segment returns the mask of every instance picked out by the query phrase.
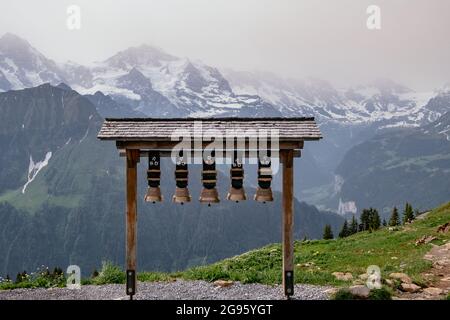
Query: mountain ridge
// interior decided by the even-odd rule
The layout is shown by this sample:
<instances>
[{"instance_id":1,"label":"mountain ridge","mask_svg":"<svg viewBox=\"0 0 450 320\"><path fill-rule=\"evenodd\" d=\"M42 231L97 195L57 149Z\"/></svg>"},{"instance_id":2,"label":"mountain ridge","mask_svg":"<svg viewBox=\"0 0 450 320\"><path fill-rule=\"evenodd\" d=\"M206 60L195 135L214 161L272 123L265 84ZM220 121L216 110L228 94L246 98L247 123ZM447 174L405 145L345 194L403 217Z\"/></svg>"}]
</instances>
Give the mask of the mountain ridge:
<instances>
[{"instance_id":1,"label":"mountain ridge","mask_svg":"<svg viewBox=\"0 0 450 320\"><path fill-rule=\"evenodd\" d=\"M102 119L89 99L64 85L55 86L45 84L38 87L0 93L0 109L5 125L0 127L0 146L4 151L0 156L0 235L0 256L4 257L0 262L0 274L7 274L19 270L32 270L44 263L52 266L78 264L86 275L100 266L102 260L109 260L119 264L124 264L124 165L124 159L120 158L113 142L98 141L97 135ZM138 252L141 268L170 271L214 261L280 239L281 214L274 214L281 205L281 198L278 192L274 192L275 202L265 205L250 200L239 204L225 200L211 208L194 201L182 206L176 206L169 201L153 205L144 202L143 197L147 190L146 171L146 161L141 161L138 171L139 242ZM319 237L323 224L332 224L335 228L342 223L342 218L333 213L319 211L314 207L295 200L296 215L302 223L295 226L296 237ZM171 195L175 187L173 176L175 166L166 159L163 164L161 189L164 194ZM201 192L201 168L194 166L190 170L189 190L195 199ZM218 188L223 200L229 188L229 177L218 171ZM246 185L246 191L252 195L255 191L253 185Z\"/></svg>"},{"instance_id":2,"label":"mountain ridge","mask_svg":"<svg viewBox=\"0 0 450 320\"><path fill-rule=\"evenodd\" d=\"M182 116L244 116L250 114L249 109L253 109L255 116L273 116L280 115L289 116L302 115L315 116L319 122L324 123L331 121L342 124L377 123L377 127L419 126L435 120L444 113L438 102L430 103L430 99L441 97L447 103L446 92L415 92L388 79L377 79L368 85L336 90L326 81L312 78L304 80L294 79L284 79L272 73L263 73L241 72L228 69L222 70L185 58L179 58L170 54L159 48L145 44L120 51L103 61L88 67L73 63L56 64L51 60L47 59L27 42L14 35L8 34L0 38L0 90L18 89L38 85L40 81L55 83L64 82L82 94L94 95L98 90L110 96L120 104L127 105L134 111L141 112L149 116L157 116L170 117L175 115ZM5 42L17 42L26 47L27 59L39 61L39 65L45 67L44 71L28 70L29 64L21 65L22 58L16 63L11 51L1 52ZM126 77L137 77L136 73L141 74L140 79L126 84L119 79Z\"/></svg>"}]
</instances>

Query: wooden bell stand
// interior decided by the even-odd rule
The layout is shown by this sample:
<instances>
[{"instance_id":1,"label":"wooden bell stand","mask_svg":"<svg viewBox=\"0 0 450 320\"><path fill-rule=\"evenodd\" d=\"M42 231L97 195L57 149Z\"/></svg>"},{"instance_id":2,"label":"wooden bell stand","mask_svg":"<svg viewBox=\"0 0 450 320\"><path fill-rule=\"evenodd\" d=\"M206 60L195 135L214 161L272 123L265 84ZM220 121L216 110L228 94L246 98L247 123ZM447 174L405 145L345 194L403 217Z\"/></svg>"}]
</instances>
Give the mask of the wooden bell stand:
<instances>
[{"instance_id":1,"label":"wooden bell stand","mask_svg":"<svg viewBox=\"0 0 450 320\"><path fill-rule=\"evenodd\" d=\"M282 282L284 289L284 293L288 299L294 294L294 238L293 234L294 218L293 198L294 190L294 157L300 157L300 150L304 147L304 140L321 140L321 134L315 123L313 118L269 118L255 119L223 118L221 119L106 119L97 138L104 140L115 140L121 156L126 157L126 272L127 278L126 293L132 299L136 293L137 247L137 165L142 157L148 156L149 151L158 151L161 157L171 157L171 151L179 142L170 140L169 131L178 125L188 125L194 121L203 121L221 129L227 129L231 123L238 127L245 127L264 126L272 128L278 126L280 130L279 153L282 166L282 260ZM246 143L244 155L248 156L249 145ZM211 142L202 142L202 151ZM143 128L148 129L148 133L143 132ZM159 137L157 130L161 130ZM226 152L230 150L222 149Z\"/></svg>"}]
</instances>

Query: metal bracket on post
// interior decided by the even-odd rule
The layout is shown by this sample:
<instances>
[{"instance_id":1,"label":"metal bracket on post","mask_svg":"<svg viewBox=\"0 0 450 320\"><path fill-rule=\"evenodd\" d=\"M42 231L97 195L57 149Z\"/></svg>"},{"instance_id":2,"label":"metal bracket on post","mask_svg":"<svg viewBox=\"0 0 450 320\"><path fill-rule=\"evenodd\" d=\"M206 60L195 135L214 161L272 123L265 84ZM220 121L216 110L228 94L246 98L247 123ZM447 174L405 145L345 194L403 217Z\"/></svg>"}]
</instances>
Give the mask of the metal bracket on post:
<instances>
[{"instance_id":1,"label":"metal bracket on post","mask_svg":"<svg viewBox=\"0 0 450 320\"><path fill-rule=\"evenodd\" d=\"M135 296L136 288L136 277L135 270L127 270L126 273L127 274L126 281L126 294L129 295L130 295L130 299L131 301L134 294Z\"/></svg>"},{"instance_id":2,"label":"metal bracket on post","mask_svg":"<svg viewBox=\"0 0 450 320\"><path fill-rule=\"evenodd\" d=\"M290 296L294 295L294 271L285 271L285 294L288 298L288 300Z\"/></svg>"}]
</instances>

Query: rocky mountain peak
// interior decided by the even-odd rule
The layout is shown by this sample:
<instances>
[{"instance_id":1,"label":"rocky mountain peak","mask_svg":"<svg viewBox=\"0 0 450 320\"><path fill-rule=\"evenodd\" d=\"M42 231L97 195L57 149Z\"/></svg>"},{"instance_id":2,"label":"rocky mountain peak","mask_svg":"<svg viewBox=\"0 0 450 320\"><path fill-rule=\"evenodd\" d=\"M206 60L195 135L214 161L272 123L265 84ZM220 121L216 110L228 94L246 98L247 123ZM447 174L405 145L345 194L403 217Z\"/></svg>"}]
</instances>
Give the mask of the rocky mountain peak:
<instances>
[{"instance_id":1,"label":"rocky mountain peak","mask_svg":"<svg viewBox=\"0 0 450 320\"><path fill-rule=\"evenodd\" d=\"M147 86L151 87L151 80L146 77L135 67L133 67L126 75L122 76L118 79L120 83L121 82L127 82L131 85L140 86Z\"/></svg>"},{"instance_id":2,"label":"rocky mountain peak","mask_svg":"<svg viewBox=\"0 0 450 320\"><path fill-rule=\"evenodd\" d=\"M40 52L33 47L25 40L11 33L7 33L0 38L0 58L2 55L5 59L9 59L17 67L23 68L27 70L32 70L39 67L49 61L40 53ZM13 68L15 66L9 66Z\"/></svg>"},{"instance_id":3,"label":"rocky mountain peak","mask_svg":"<svg viewBox=\"0 0 450 320\"><path fill-rule=\"evenodd\" d=\"M132 68L138 66L148 66L157 67L161 66L163 62L167 62L179 59L165 52L161 49L156 47L145 44L137 47L131 47L118 53L105 61L108 66L117 68L122 69L127 69Z\"/></svg>"},{"instance_id":4,"label":"rocky mountain peak","mask_svg":"<svg viewBox=\"0 0 450 320\"><path fill-rule=\"evenodd\" d=\"M57 84L64 80L63 73L53 60L48 59L41 53L33 47L25 40L11 33L7 33L0 38L0 81L4 85L0 84L0 90L15 89L19 89L36 86L46 82Z\"/></svg>"},{"instance_id":5,"label":"rocky mountain peak","mask_svg":"<svg viewBox=\"0 0 450 320\"><path fill-rule=\"evenodd\" d=\"M64 127L71 131L75 128L81 128L80 132L88 126L92 120L99 121L101 119L96 110L94 105L85 98L65 85L54 86L49 83L45 83L36 87L15 91L9 91L4 93L0 93L0 110L3 118L6 119L2 124L2 132L20 132L30 130L47 130L49 133ZM54 139L58 139L62 137L55 136Z\"/></svg>"},{"instance_id":6,"label":"rocky mountain peak","mask_svg":"<svg viewBox=\"0 0 450 320\"><path fill-rule=\"evenodd\" d=\"M31 48L31 46L28 41L14 34L10 33L6 33L1 37L0 38L0 50L9 49L24 49Z\"/></svg>"},{"instance_id":7,"label":"rocky mountain peak","mask_svg":"<svg viewBox=\"0 0 450 320\"><path fill-rule=\"evenodd\" d=\"M62 82L56 86L58 87L56 88L59 88L63 90L72 90L72 88L63 82Z\"/></svg>"}]
</instances>

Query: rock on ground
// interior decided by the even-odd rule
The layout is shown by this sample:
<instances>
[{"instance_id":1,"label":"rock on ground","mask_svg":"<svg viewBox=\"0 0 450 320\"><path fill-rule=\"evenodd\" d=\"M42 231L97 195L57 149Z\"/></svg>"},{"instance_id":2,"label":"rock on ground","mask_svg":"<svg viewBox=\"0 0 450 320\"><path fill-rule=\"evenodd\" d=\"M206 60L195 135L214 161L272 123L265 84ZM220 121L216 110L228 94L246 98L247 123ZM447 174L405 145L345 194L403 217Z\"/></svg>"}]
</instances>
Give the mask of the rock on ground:
<instances>
[{"instance_id":1,"label":"rock on ground","mask_svg":"<svg viewBox=\"0 0 450 320\"><path fill-rule=\"evenodd\" d=\"M348 272L344 273L345 272L333 272L332 274L337 280L348 281L352 280L353 278L352 274Z\"/></svg>"},{"instance_id":2,"label":"rock on ground","mask_svg":"<svg viewBox=\"0 0 450 320\"><path fill-rule=\"evenodd\" d=\"M408 284L412 283L412 281L410 277L406 274L404 273L392 273L388 276L392 279L395 279L399 280L404 283Z\"/></svg>"},{"instance_id":3,"label":"rock on ground","mask_svg":"<svg viewBox=\"0 0 450 320\"><path fill-rule=\"evenodd\" d=\"M424 293L425 293L431 296L438 296L444 293L444 290L439 288L432 287L428 287L428 288L423 289Z\"/></svg>"},{"instance_id":4,"label":"rock on ground","mask_svg":"<svg viewBox=\"0 0 450 320\"><path fill-rule=\"evenodd\" d=\"M214 300L218 299L229 300L243 299L266 300L272 300L285 299L283 292L283 288L279 285L271 286L259 284L243 284L235 281L232 286L224 287L219 287L211 283L204 281L192 281L178 280L170 282L150 282L138 283L137 292L135 299L140 300L165 300L169 299L178 300ZM56 288L46 289L42 288L32 289L20 289L0 291L0 300L110 300L124 300L129 298L125 295L125 286L119 284L101 285L100 286L90 285L83 286L78 290L72 290L65 288ZM325 300L329 298L329 293L325 292L332 287L306 285L295 285L293 299L306 300Z\"/></svg>"},{"instance_id":5,"label":"rock on ground","mask_svg":"<svg viewBox=\"0 0 450 320\"><path fill-rule=\"evenodd\" d=\"M402 291L403 291L411 293L415 293L420 291L421 289L421 287L412 283L402 283L400 287Z\"/></svg>"},{"instance_id":6,"label":"rock on ground","mask_svg":"<svg viewBox=\"0 0 450 320\"><path fill-rule=\"evenodd\" d=\"M426 287L421 290L415 290L418 288L404 288L405 282L400 286L403 292L399 292L399 299L416 299L421 300L425 299L441 300L445 298L450 291L450 241L440 246L433 245L432 249L424 255L424 259L432 262L432 267L421 275L425 280L425 285Z\"/></svg>"}]
</instances>

